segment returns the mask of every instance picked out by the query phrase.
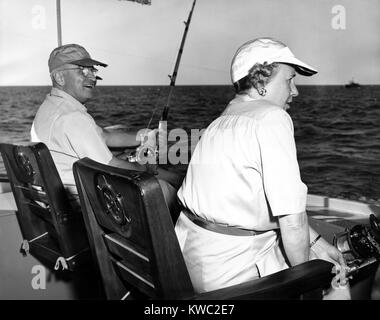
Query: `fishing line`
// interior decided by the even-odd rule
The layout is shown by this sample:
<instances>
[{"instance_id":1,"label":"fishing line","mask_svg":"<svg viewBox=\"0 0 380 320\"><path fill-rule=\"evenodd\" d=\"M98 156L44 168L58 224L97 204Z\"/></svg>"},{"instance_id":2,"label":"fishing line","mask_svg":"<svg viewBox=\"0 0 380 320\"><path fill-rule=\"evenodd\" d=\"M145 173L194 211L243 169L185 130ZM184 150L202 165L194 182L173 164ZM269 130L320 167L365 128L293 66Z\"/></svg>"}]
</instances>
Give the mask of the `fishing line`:
<instances>
[{"instance_id":1,"label":"fishing line","mask_svg":"<svg viewBox=\"0 0 380 320\"><path fill-rule=\"evenodd\" d=\"M159 91L155 100L156 100L155 106L152 113L147 126L147 129L149 129L154 116L159 106L159 101L161 94L161 89L159 89Z\"/></svg>"},{"instance_id":2,"label":"fishing line","mask_svg":"<svg viewBox=\"0 0 380 320\"><path fill-rule=\"evenodd\" d=\"M168 116L169 108L171 99L175 85L176 78L178 73L179 66L186 38L189 27L194 9L197 0L193 0L192 8L189 13L187 21L184 21L185 27L180 46L177 56L174 69L172 75L169 75L170 81L170 87L169 92L166 103L161 114L161 117L158 126L158 132L165 127L166 129L166 124ZM143 142L144 137L142 135L141 140L141 145L136 150L136 154L129 158L130 161L137 161L142 150L144 155L148 155L149 148L144 151L144 140ZM157 109L157 104L153 111L148 124L147 128L149 129L154 115ZM157 158L159 155L159 142L153 151Z\"/></svg>"}]
</instances>

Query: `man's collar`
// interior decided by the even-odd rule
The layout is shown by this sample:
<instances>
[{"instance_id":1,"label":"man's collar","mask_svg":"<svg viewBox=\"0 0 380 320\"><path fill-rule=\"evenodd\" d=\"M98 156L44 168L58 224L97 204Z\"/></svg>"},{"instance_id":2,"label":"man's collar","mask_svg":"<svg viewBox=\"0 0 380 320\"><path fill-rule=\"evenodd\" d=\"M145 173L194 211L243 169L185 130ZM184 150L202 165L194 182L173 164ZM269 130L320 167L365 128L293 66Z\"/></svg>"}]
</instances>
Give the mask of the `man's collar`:
<instances>
[{"instance_id":1,"label":"man's collar","mask_svg":"<svg viewBox=\"0 0 380 320\"><path fill-rule=\"evenodd\" d=\"M77 108L81 109L79 110L87 111L87 108L81 103L69 94L62 90L55 87L52 87L50 94L50 95L55 96L57 96L67 100L74 106Z\"/></svg>"}]
</instances>

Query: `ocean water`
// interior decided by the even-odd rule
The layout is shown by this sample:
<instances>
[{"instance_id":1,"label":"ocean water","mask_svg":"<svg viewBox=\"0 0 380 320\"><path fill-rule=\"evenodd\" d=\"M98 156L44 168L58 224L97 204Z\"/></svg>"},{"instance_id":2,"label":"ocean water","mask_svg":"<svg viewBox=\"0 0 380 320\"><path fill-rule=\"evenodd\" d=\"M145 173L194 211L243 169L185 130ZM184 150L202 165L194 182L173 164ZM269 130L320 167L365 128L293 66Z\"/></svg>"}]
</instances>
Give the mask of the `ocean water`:
<instances>
[{"instance_id":1,"label":"ocean water","mask_svg":"<svg viewBox=\"0 0 380 320\"><path fill-rule=\"evenodd\" d=\"M339 198L351 199L369 203L380 203L380 86L363 86L358 89L347 89L343 86L299 86L299 96L295 98L289 111L294 123L298 157L302 179L308 186L310 193ZM156 126L170 89L166 86L106 86L97 88L95 99L87 104L89 112L101 126L120 124L135 129L147 127L152 115L151 128ZM223 111L227 103L235 95L231 86L179 86L174 89L169 116L169 128L184 128L188 133L192 129L203 129ZM0 87L0 142L8 142L15 143L28 141L30 127L35 114L46 94L50 91L50 87ZM181 165L171 169L182 172L186 171L186 165ZM0 172L5 172L2 162L0 162Z\"/></svg>"}]
</instances>

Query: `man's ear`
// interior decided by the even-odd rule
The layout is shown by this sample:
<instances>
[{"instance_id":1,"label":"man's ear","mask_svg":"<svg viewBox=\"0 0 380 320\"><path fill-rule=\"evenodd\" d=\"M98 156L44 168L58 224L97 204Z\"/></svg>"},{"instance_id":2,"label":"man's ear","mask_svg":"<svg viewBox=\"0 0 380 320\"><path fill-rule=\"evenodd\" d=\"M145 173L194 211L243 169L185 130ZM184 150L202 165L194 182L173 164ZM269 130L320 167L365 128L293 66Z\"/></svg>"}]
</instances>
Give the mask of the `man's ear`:
<instances>
[{"instance_id":1,"label":"man's ear","mask_svg":"<svg viewBox=\"0 0 380 320\"><path fill-rule=\"evenodd\" d=\"M58 71L53 71L52 74L52 78L54 82L60 86L64 86L65 82L65 79L62 72L57 70Z\"/></svg>"}]
</instances>

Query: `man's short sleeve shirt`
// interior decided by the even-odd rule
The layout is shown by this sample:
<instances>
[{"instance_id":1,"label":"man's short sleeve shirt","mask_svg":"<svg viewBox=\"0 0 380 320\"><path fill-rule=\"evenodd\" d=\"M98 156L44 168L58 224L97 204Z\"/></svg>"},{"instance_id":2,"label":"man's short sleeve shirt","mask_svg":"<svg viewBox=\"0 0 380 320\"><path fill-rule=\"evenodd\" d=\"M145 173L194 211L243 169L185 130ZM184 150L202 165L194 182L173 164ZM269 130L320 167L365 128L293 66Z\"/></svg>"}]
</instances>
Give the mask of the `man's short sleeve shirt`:
<instances>
[{"instance_id":1,"label":"man's short sleeve shirt","mask_svg":"<svg viewBox=\"0 0 380 320\"><path fill-rule=\"evenodd\" d=\"M56 88L52 88L51 92L40 107L36 115L32 126L31 137L34 142L40 141L46 144L51 153L63 183L68 184L75 184L72 171L72 166L74 162L81 158L88 157L101 163L108 164L112 157L112 155L105 142L102 129L95 122L84 106L68 94Z\"/></svg>"}]
</instances>

